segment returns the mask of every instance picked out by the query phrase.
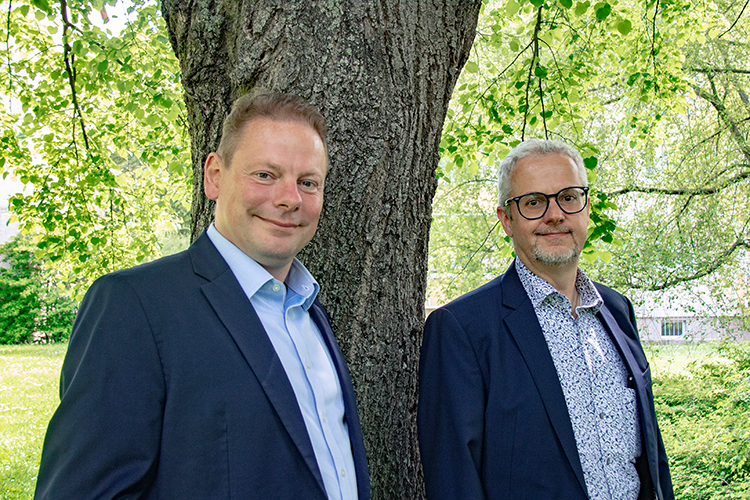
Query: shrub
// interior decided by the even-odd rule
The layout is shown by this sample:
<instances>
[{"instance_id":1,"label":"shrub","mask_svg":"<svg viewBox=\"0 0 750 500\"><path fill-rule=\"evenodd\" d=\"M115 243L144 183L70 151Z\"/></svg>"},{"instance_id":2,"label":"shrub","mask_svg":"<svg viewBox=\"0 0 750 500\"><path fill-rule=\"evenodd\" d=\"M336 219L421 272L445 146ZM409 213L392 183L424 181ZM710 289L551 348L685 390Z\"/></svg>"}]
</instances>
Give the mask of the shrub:
<instances>
[{"instance_id":1,"label":"shrub","mask_svg":"<svg viewBox=\"0 0 750 500\"><path fill-rule=\"evenodd\" d=\"M33 246L28 236L18 235L0 247L0 310L0 344L17 344L33 342L35 334L44 341L59 341L68 338L76 310L76 303L57 287L53 272L44 268L42 261L35 255Z\"/></svg>"},{"instance_id":2,"label":"shrub","mask_svg":"<svg viewBox=\"0 0 750 500\"><path fill-rule=\"evenodd\" d=\"M750 342L719 342L704 346L706 356L691 362L677 374L660 375L654 378L654 395L661 428L668 454L676 495L682 500L750 499L750 396Z\"/></svg>"}]
</instances>

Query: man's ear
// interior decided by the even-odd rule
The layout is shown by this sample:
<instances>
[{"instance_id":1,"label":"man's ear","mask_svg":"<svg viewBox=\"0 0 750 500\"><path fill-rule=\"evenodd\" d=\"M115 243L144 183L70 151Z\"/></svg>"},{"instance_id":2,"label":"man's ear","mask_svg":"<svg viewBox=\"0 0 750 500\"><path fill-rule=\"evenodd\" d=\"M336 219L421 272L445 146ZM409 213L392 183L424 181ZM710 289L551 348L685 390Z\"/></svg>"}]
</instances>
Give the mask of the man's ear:
<instances>
[{"instance_id":1,"label":"man's ear","mask_svg":"<svg viewBox=\"0 0 750 500\"><path fill-rule=\"evenodd\" d=\"M208 198L215 201L219 195L219 188L222 171L224 167L222 158L215 152L211 152L207 158L204 167L204 192Z\"/></svg>"},{"instance_id":2,"label":"man's ear","mask_svg":"<svg viewBox=\"0 0 750 500\"><path fill-rule=\"evenodd\" d=\"M511 218L506 211L503 206L498 206L496 210L498 218L501 222L505 232L509 237L513 238L513 231L511 225Z\"/></svg>"}]
</instances>

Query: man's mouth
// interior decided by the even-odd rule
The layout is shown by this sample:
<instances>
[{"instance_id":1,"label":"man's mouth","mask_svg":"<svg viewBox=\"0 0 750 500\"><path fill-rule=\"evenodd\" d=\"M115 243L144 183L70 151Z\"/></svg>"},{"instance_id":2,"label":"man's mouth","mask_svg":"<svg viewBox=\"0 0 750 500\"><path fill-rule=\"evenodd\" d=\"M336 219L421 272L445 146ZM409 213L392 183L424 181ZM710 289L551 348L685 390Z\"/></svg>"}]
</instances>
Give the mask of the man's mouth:
<instances>
[{"instance_id":1,"label":"man's mouth","mask_svg":"<svg viewBox=\"0 0 750 500\"><path fill-rule=\"evenodd\" d=\"M262 220L274 226L276 226L282 229L293 229L299 227L299 224L292 222L278 221L271 219L257 216Z\"/></svg>"},{"instance_id":2,"label":"man's mouth","mask_svg":"<svg viewBox=\"0 0 750 500\"><path fill-rule=\"evenodd\" d=\"M561 227L548 230L544 230L536 231L535 234L541 236L547 236L558 237L566 235L571 233L571 229L564 227Z\"/></svg>"}]
</instances>

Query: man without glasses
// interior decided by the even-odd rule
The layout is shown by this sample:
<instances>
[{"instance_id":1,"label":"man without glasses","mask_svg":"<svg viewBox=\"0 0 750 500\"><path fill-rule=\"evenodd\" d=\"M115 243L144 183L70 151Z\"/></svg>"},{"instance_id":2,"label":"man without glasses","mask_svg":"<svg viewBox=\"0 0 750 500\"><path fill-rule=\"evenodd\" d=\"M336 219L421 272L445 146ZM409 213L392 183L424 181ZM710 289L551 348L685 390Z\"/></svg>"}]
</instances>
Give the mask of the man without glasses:
<instances>
[{"instance_id":1,"label":"man without glasses","mask_svg":"<svg viewBox=\"0 0 750 500\"><path fill-rule=\"evenodd\" d=\"M98 279L87 293L75 322L61 376L61 403L48 427L36 491L37 499L271 499L368 500L370 491L364 445L351 381L325 312L317 300L318 284L295 256L314 236L320 215L328 163L325 120L315 108L297 96L270 93L238 98L225 122L220 147L205 160L205 195L216 201L215 222L185 252Z\"/></svg>"},{"instance_id":2,"label":"man without glasses","mask_svg":"<svg viewBox=\"0 0 750 500\"><path fill-rule=\"evenodd\" d=\"M589 219L588 183L581 155L572 147L557 141L530 140L515 147L500 165L498 218L513 241L516 258L505 274L433 312L427 320L420 361L418 431L428 499L513 499L670 500L674 498L666 456L656 420L648 364L638 338L633 307L626 297L587 278L577 265L586 239Z\"/></svg>"}]
</instances>

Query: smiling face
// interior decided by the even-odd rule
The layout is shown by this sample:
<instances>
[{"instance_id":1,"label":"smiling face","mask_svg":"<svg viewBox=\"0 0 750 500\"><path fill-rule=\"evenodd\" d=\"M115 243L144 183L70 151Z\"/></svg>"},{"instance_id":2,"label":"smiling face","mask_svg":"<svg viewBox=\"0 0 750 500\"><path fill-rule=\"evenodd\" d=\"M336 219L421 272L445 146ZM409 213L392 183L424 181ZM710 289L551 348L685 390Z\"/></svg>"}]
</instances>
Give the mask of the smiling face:
<instances>
[{"instance_id":1,"label":"smiling face","mask_svg":"<svg viewBox=\"0 0 750 500\"><path fill-rule=\"evenodd\" d=\"M508 206L508 213L500 206L497 210L497 214L503 225L505 232L512 238L516 253L529 270L550 282L554 281L554 277L577 267L579 257L586 240L590 208L588 204L584 210L576 214L567 214L561 210L555 200L551 198L547 212L540 220L528 220L519 215L515 201ZM585 185L585 179L581 179L574 161L565 155L556 153L539 156L533 156L522 158L517 162L510 179L511 191L510 198L533 192L552 194L568 187Z\"/></svg>"},{"instance_id":2,"label":"smiling face","mask_svg":"<svg viewBox=\"0 0 750 500\"><path fill-rule=\"evenodd\" d=\"M295 121L280 121L264 118L255 118L244 126L230 165L226 165L217 153L211 153L207 159L204 171L204 184L207 197L216 201L215 228L225 237L281 281L285 279L294 257L312 238L316 230L323 202L324 181L327 171L327 158L321 138L311 126Z\"/></svg>"}]
</instances>

